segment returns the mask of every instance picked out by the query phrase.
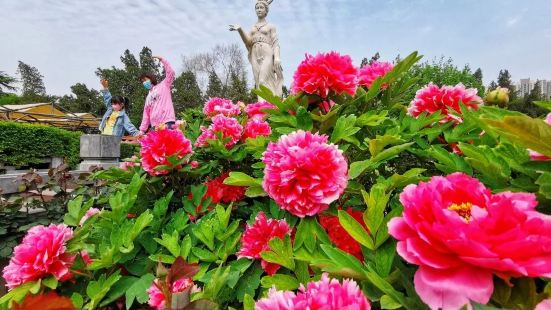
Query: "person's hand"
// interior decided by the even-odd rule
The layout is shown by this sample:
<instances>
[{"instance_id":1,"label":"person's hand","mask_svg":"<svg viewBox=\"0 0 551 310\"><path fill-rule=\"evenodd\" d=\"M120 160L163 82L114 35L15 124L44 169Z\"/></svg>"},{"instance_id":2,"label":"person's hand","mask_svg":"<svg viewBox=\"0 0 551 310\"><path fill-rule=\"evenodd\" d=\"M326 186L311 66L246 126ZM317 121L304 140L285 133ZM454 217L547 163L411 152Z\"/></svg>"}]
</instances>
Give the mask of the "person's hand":
<instances>
[{"instance_id":1,"label":"person's hand","mask_svg":"<svg viewBox=\"0 0 551 310\"><path fill-rule=\"evenodd\" d=\"M141 138L146 134L142 131L141 131L135 136L139 139Z\"/></svg>"},{"instance_id":2,"label":"person's hand","mask_svg":"<svg viewBox=\"0 0 551 310\"><path fill-rule=\"evenodd\" d=\"M108 89L108 84L109 84L107 79L101 79L100 82L104 89Z\"/></svg>"},{"instance_id":3,"label":"person's hand","mask_svg":"<svg viewBox=\"0 0 551 310\"><path fill-rule=\"evenodd\" d=\"M240 26L236 24L233 24L229 25L229 30L232 31L238 31L240 28L241 30L241 26Z\"/></svg>"}]
</instances>

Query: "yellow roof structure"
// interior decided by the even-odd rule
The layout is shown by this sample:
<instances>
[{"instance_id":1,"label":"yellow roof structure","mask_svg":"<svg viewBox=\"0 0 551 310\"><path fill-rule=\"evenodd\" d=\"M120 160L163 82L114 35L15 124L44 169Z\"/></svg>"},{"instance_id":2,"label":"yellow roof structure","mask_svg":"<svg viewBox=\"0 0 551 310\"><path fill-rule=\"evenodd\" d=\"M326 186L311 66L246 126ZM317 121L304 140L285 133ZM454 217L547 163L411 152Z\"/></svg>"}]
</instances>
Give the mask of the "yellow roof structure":
<instances>
[{"instance_id":1,"label":"yellow roof structure","mask_svg":"<svg viewBox=\"0 0 551 310\"><path fill-rule=\"evenodd\" d=\"M52 103L31 103L33 104L11 105L6 105L0 106L0 120L9 120L13 121L34 123L48 125L68 129L94 129L98 127L100 120L90 113L74 113L66 111Z\"/></svg>"}]
</instances>

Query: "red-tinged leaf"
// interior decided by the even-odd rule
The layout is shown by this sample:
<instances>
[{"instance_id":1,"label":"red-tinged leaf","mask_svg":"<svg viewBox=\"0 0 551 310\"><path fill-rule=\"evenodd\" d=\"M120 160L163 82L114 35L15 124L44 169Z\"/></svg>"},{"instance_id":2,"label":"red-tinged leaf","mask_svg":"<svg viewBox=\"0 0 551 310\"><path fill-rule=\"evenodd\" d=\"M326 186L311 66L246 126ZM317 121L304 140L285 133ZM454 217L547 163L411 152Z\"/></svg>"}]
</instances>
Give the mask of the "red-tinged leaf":
<instances>
[{"instance_id":1,"label":"red-tinged leaf","mask_svg":"<svg viewBox=\"0 0 551 310\"><path fill-rule=\"evenodd\" d=\"M56 293L52 291L46 294L34 295L29 295L26 297L21 305L15 304L13 310L34 310L38 309L45 310L76 310L70 298L60 296Z\"/></svg>"},{"instance_id":2,"label":"red-tinged leaf","mask_svg":"<svg viewBox=\"0 0 551 310\"><path fill-rule=\"evenodd\" d=\"M167 276L167 282L172 283L180 279L187 278L191 278L200 271L200 266L197 264L190 264L186 263L182 257L177 257L170 269Z\"/></svg>"}]
</instances>

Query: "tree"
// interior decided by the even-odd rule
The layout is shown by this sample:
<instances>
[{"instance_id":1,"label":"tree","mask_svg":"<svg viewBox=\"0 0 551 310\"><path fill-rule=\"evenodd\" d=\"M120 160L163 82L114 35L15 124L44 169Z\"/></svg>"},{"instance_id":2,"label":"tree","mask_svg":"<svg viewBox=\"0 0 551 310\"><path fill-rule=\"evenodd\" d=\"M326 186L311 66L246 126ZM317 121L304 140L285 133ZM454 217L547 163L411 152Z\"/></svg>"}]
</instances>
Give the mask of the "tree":
<instances>
[{"instance_id":1,"label":"tree","mask_svg":"<svg viewBox=\"0 0 551 310\"><path fill-rule=\"evenodd\" d=\"M497 89L498 86L495 81L492 80L488 87L488 91L491 91Z\"/></svg>"},{"instance_id":2,"label":"tree","mask_svg":"<svg viewBox=\"0 0 551 310\"><path fill-rule=\"evenodd\" d=\"M97 116L102 116L105 111L105 107L103 103L103 99L101 94L97 90L93 89L89 89L84 83L78 83L70 87L73 94L64 96L59 99L59 105L63 108L68 110L72 112L80 112L91 113Z\"/></svg>"},{"instance_id":3,"label":"tree","mask_svg":"<svg viewBox=\"0 0 551 310\"><path fill-rule=\"evenodd\" d=\"M473 73L473 77L481 84L483 84L483 74L481 68L479 68Z\"/></svg>"},{"instance_id":4,"label":"tree","mask_svg":"<svg viewBox=\"0 0 551 310\"><path fill-rule=\"evenodd\" d=\"M14 91L17 89L13 84L17 82L17 80L9 75L2 71L0 71L0 95L6 94L5 93L3 89L4 89L8 91Z\"/></svg>"},{"instance_id":5,"label":"tree","mask_svg":"<svg viewBox=\"0 0 551 310\"><path fill-rule=\"evenodd\" d=\"M521 112L535 118L545 116L548 112L547 110L535 105L534 101L539 101L543 99L542 91L541 86L541 81L537 81L534 85L534 87L526 97L522 98L517 98L509 105L509 109L515 111Z\"/></svg>"},{"instance_id":6,"label":"tree","mask_svg":"<svg viewBox=\"0 0 551 310\"><path fill-rule=\"evenodd\" d=\"M39 72L37 68L24 63L20 60L18 63L18 69L17 71L20 77L20 80L22 84L22 101L27 102L37 102L44 101L49 99L46 95L46 91L43 80L43 75Z\"/></svg>"},{"instance_id":7,"label":"tree","mask_svg":"<svg viewBox=\"0 0 551 310\"><path fill-rule=\"evenodd\" d=\"M194 73L190 71L186 71L176 78L173 85L174 86L172 94L173 98L173 101L176 113L183 112L185 108L201 106L203 102L202 94L197 82L196 78Z\"/></svg>"},{"instance_id":8,"label":"tree","mask_svg":"<svg viewBox=\"0 0 551 310\"><path fill-rule=\"evenodd\" d=\"M209 80L206 92L205 94L207 99L209 98L218 97L224 97L224 91L222 83L215 71L211 71L209 75Z\"/></svg>"},{"instance_id":9,"label":"tree","mask_svg":"<svg viewBox=\"0 0 551 310\"><path fill-rule=\"evenodd\" d=\"M368 60L368 59L364 57L361 62L360 68L363 68L364 66L373 64L374 62L379 60L380 56L380 54L381 53L377 52Z\"/></svg>"},{"instance_id":10,"label":"tree","mask_svg":"<svg viewBox=\"0 0 551 310\"><path fill-rule=\"evenodd\" d=\"M252 95L247 86L247 82L245 76L239 76L236 72L232 72L230 76L230 82L227 93L227 98L233 100L234 102L241 101L247 103L256 102L256 98Z\"/></svg>"},{"instance_id":11,"label":"tree","mask_svg":"<svg viewBox=\"0 0 551 310\"><path fill-rule=\"evenodd\" d=\"M516 89L512 81L511 76L508 70L504 69L505 70L500 70L499 75L498 73L497 83L499 87L508 88L510 91L509 96L511 101L513 101L517 98Z\"/></svg>"},{"instance_id":12,"label":"tree","mask_svg":"<svg viewBox=\"0 0 551 310\"><path fill-rule=\"evenodd\" d=\"M211 76L214 71L220 80L223 89L228 88L231 82L231 75L233 71L239 76L246 76L245 61L242 48L237 44L232 44L228 45L217 45L209 52L192 55L183 57L183 71L192 71L195 75L200 88L206 92L208 85L211 81L212 76Z\"/></svg>"}]
</instances>

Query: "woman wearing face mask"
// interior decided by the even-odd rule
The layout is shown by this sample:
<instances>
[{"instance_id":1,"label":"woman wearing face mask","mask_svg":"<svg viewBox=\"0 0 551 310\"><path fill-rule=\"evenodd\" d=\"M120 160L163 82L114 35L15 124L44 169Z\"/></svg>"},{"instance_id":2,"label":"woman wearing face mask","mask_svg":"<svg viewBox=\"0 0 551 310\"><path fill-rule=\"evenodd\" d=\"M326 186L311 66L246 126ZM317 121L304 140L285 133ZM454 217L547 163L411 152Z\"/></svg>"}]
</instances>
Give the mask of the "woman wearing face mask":
<instances>
[{"instance_id":1,"label":"woman wearing face mask","mask_svg":"<svg viewBox=\"0 0 551 310\"><path fill-rule=\"evenodd\" d=\"M162 57L154 56L153 58L159 60L163 65L165 72L165 78L158 84L154 74L145 73L141 75L140 79L145 89L149 91L145 101L142 122L140 126L140 133L145 134L150 127L158 127L165 124L168 128L172 128L175 123L175 114L172 100L171 91L172 84L175 78L175 73L168 61Z\"/></svg>"},{"instance_id":2,"label":"woman wearing face mask","mask_svg":"<svg viewBox=\"0 0 551 310\"><path fill-rule=\"evenodd\" d=\"M102 119L99 129L103 135L112 135L122 137L126 131L135 136L139 136L140 134L139 130L132 124L125 110L125 106L127 106L129 102L128 98L119 96L112 96L108 88L108 81L102 78L101 83L103 87L101 91L107 110Z\"/></svg>"}]
</instances>

